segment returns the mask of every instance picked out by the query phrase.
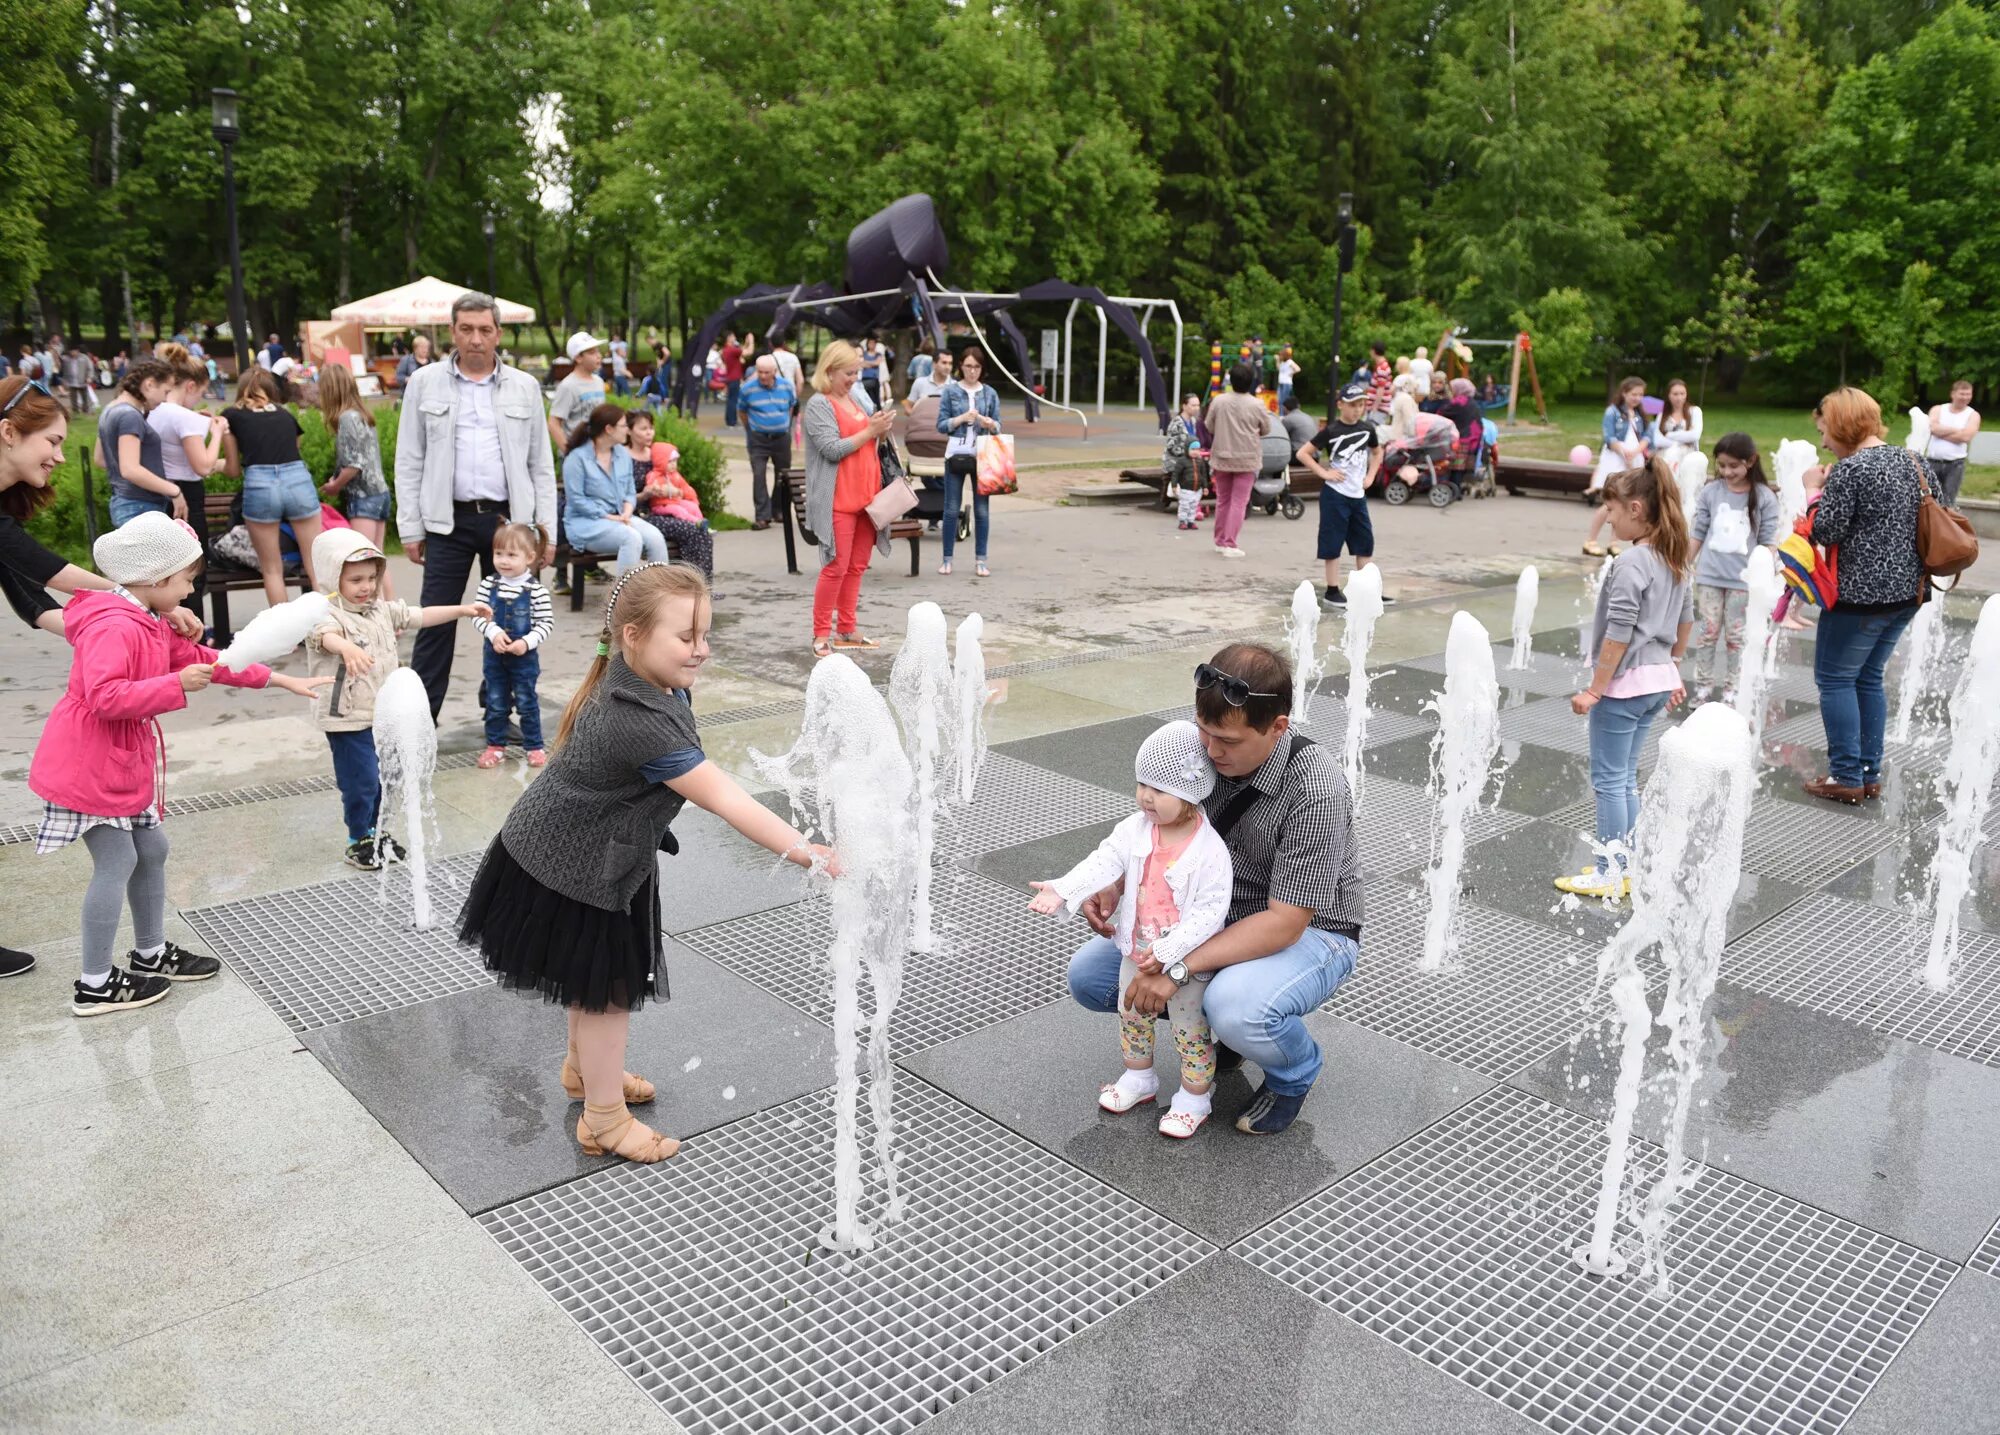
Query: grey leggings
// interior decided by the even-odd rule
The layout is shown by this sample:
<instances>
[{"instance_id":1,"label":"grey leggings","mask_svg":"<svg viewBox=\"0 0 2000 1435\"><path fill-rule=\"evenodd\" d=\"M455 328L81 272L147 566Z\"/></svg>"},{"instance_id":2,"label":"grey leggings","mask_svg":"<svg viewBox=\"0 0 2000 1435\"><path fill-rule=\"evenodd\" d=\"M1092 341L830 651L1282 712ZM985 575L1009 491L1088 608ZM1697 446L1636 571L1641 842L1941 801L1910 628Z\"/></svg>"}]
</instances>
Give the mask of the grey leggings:
<instances>
[{"instance_id":1,"label":"grey leggings","mask_svg":"<svg viewBox=\"0 0 2000 1435\"><path fill-rule=\"evenodd\" d=\"M129 831L102 825L87 829L82 839L93 860L94 870L84 898L82 917L82 971L87 980L108 977L121 911L129 897L136 947L142 951L160 946L164 940L165 864L170 842L163 826Z\"/></svg>"}]
</instances>

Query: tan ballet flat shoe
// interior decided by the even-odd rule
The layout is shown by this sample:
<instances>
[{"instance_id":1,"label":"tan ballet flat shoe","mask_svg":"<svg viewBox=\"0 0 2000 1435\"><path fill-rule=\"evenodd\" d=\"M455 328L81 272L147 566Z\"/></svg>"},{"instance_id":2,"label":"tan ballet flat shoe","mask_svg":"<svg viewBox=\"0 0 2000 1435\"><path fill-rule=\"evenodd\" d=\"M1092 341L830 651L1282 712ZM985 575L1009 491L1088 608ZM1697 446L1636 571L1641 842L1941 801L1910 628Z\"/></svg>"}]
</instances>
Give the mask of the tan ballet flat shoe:
<instances>
[{"instance_id":1,"label":"tan ballet flat shoe","mask_svg":"<svg viewBox=\"0 0 2000 1435\"><path fill-rule=\"evenodd\" d=\"M626 1071L623 1075L623 1098L627 1103L642 1104L652 1101L657 1093L653 1082ZM572 1062L566 1057L561 1072L561 1084L571 1100L584 1100L585 1092L581 1076Z\"/></svg>"}]
</instances>

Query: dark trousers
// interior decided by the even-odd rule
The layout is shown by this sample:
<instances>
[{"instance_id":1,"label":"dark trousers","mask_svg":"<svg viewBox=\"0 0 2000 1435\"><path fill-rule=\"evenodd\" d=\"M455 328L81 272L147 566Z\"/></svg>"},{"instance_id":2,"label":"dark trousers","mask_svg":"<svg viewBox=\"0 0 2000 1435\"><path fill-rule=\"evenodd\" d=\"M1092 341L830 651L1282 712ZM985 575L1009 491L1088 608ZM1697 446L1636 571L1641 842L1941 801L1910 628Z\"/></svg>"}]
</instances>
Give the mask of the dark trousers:
<instances>
[{"instance_id":1,"label":"dark trousers","mask_svg":"<svg viewBox=\"0 0 2000 1435\"><path fill-rule=\"evenodd\" d=\"M194 529L206 558L209 535L205 515L205 480L196 480L179 484L188 507L187 523ZM207 591L205 582L206 562L196 569L193 591L181 606L194 612L198 617L202 616L203 606Z\"/></svg>"},{"instance_id":2,"label":"dark trousers","mask_svg":"<svg viewBox=\"0 0 2000 1435\"><path fill-rule=\"evenodd\" d=\"M751 429L746 434L747 451L752 471L754 516L757 522L768 522L772 519L771 492L767 480L767 465L774 464L779 470L791 468L791 437L789 428L773 433L766 433Z\"/></svg>"},{"instance_id":3,"label":"dark trousers","mask_svg":"<svg viewBox=\"0 0 2000 1435\"><path fill-rule=\"evenodd\" d=\"M379 762L371 730L363 729L355 731L329 731L325 734L331 750L337 787L341 796L344 823L349 843L366 838L375 831L380 800Z\"/></svg>"},{"instance_id":4,"label":"dark trousers","mask_svg":"<svg viewBox=\"0 0 2000 1435\"><path fill-rule=\"evenodd\" d=\"M480 504L455 504L455 527L447 534L427 533L420 603L425 607L463 604L466 600L466 590L475 562L482 576L493 574L492 541L497 528L506 520L506 504L488 501ZM442 624L418 631L410 663L425 686L435 720L448 690L458 625Z\"/></svg>"},{"instance_id":5,"label":"dark trousers","mask_svg":"<svg viewBox=\"0 0 2000 1435\"><path fill-rule=\"evenodd\" d=\"M488 643L484 651L484 728L487 745L495 747L506 747L510 712L518 715L523 747L530 752L544 749L538 694L539 652L532 650L524 654L500 654Z\"/></svg>"},{"instance_id":6,"label":"dark trousers","mask_svg":"<svg viewBox=\"0 0 2000 1435\"><path fill-rule=\"evenodd\" d=\"M731 427L737 426L740 395L742 380L727 380L726 391L725 424Z\"/></svg>"}]
</instances>

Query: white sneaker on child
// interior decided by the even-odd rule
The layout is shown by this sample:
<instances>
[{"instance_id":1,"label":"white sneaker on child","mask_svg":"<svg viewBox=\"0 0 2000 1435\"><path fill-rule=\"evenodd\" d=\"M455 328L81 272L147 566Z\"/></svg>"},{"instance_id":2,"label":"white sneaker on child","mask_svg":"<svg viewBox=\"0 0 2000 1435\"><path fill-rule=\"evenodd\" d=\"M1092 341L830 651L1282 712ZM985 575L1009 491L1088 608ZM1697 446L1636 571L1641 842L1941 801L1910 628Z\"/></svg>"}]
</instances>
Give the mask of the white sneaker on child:
<instances>
[{"instance_id":1,"label":"white sneaker on child","mask_svg":"<svg viewBox=\"0 0 2000 1435\"><path fill-rule=\"evenodd\" d=\"M1153 1070L1136 1071L1127 1069L1117 1082L1101 1087L1098 1105L1104 1110L1116 1114L1126 1113L1138 1106L1153 1102L1157 1097L1158 1079Z\"/></svg>"},{"instance_id":2,"label":"white sneaker on child","mask_svg":"<svg viewBox=\"0 0 2000 1435\"><path fill-rule=\"evenodd\" d=\"M1185 1140L1195 1134L1210 1116L1212 1108L1211 1093L1193 1094L1181 1089L1173 1098L1168 1112L1163 1114L1158 1124L1159 1133L1173 1139Z\"/></svg>"}]
</instances>

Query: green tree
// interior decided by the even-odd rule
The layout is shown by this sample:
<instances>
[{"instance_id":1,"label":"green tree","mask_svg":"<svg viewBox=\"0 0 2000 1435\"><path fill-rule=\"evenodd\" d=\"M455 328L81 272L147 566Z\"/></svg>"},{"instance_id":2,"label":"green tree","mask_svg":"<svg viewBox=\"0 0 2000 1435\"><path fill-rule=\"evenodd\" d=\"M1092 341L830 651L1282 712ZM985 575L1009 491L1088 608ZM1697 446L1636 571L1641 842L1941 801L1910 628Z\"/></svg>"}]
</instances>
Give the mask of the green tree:
<instances>
[{"instance_id":1,"label":"green tree","mask_svg":"<svg viewBox=\"0 0 2000 1435\"><path fill-rule=\"evenodd\" d=\"M1516 329L1530 334L1536 373L1548 398L1561 397L1573 391L1594 360L1599 340L1590 298L1576 287L1563 287L1546 292L1530 311L1518 310L1511 317Z\"/></svg>"}]
</instances>

